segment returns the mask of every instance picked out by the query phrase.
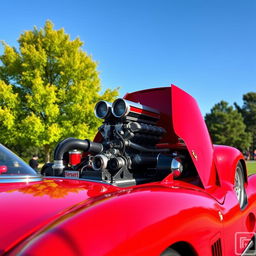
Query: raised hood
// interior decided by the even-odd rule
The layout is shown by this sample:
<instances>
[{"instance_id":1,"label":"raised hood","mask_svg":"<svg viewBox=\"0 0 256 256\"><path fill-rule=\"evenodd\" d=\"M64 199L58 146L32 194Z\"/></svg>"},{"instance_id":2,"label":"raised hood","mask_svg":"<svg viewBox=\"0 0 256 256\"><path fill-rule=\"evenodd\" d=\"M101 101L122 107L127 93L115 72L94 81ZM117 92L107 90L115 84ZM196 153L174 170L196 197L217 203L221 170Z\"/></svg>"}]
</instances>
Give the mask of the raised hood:
<instances>
[{"instance_id":1,"label":"raised hood","mask_svg":"<svg viewBox=\"0 0 256 256\"><path fill-rule=\"evenodd\" d=\"M1 184L0 189L1 210L0 213L0 225L2 232L0 234L0 255L1 255L20 241L37 231L59 217L80 206L88 203L92 203L100 198L104 198L104 195L120 189L113 186L94 182L88 182L76 180L54 179L46 179L41 182L30 184L20 184L10 185Z\"/></svg>"},{"instance_id":2,"label":"raised hood","mask_svg":"<svg viewBox=\"0 0 256 256\"><path fill-rule=\"evenodd\" d=\"M127 94L125 98L129 100L134 101L159 110L161 114L161 118L158 124L167 130L167 134L161 142L171 144L176 144L181 139L184 141L194 163L204 187L209 187L215 183L216 179L216 174L213 159L213 146L207 128L196 101L193 97L174 85L168 87L145 90Z\"/></svg>"}]
</instances>

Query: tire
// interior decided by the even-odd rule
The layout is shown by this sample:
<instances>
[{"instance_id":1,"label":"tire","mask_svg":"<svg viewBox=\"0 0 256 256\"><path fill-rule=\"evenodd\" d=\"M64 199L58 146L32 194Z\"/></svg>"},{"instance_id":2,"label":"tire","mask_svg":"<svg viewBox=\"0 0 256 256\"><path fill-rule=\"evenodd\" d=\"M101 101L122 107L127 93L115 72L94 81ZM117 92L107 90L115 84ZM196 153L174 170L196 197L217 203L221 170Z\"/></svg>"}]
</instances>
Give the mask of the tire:
<instances>
[{"instance_id":1,"label":"tire","mask_svg":"<svg viewBox=\"0 0 256 256\"><path fill-rule=\"evenodd\" d=\"M170 248L169 248L167 249L162 253L161 254L160 256L183 256L175 250Z\"/></svg>"},{"instance_id":2,"label":"tire","mask_svg":"<svg viewBox=\"0 0 256 256\"><path fill-rule=\"evenodd\" d=\"M241 208L243 208L246 203L246 194L244 186L245 182L244 174L243 169L243 168L240 162L239 162L236 168L236 170L234 180L234 191L237 197L240 207Z\"/></svg>"}]
</instances>

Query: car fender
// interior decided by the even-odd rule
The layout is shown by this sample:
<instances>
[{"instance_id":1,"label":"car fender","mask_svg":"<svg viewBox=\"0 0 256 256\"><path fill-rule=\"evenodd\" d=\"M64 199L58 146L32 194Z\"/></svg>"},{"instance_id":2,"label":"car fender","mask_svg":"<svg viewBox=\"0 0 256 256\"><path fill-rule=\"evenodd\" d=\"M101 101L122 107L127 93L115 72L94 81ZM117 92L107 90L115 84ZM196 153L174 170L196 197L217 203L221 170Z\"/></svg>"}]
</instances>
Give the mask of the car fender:
<instances>
[{"instance_id":1,"label":"car fender","mask_svg":"<svg viewBox=\"0 0 256 256\"><path fill-rule=\"evenodd\" d=\"M214 145L214 160L218 175L219 175L220 184L229 183L233 184L235 175L236 167L239 161L241 161L243 168L245 181L247 184L247 171L244 159L242 153L237 149L233 147L220 145Z\"/></svg>"},{"instance_id":2,"label":"car fender","mask_svg":"<svg viewBox=\"0 0 256 256\"><path fill-rule=\"evenodd\" d=\"M20 245L16 250L21 250L20 255L95 255L96 251L98 255L158 255L171 245L177 242L183 241L193 246L195 251L201 255L209 255L211 252L211 241L221 234L222 221L219 216L219 205L215 200L205 193L200 191L175 187L166 187L157 185L145 187L138 189L129 189L114 195L106 200L94 204L81 210L70 213L60 219L51 226L32 238L23 243L23 250ZM10 254L15 255L15 250Z\"/></svg>"}]
</instances>

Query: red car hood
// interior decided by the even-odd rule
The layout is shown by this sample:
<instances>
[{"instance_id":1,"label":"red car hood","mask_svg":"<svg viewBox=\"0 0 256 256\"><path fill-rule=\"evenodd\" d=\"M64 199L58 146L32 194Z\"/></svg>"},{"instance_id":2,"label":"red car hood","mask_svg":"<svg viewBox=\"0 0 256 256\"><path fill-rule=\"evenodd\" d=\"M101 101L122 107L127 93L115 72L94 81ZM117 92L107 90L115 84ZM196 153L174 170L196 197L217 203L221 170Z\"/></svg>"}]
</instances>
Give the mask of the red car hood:
<instances>
[{"instance_id":1,"label":"red car hood","mask_svg":"<svg viewBox=\"0 0 256 256\"><path fill-rule=\"evenodd\" d=\"M2 231L0 234L0 254L5 252L20 241L64 214L76 208L81 204L91 203L102 197L106 194L119 190L120 189L113 186L95 182L77 180L57 179L44 179L43 181L29 184L0 184L0 191L1 208L0 215L0 226Z\"/></svg>"},{"instance_id":2,"label":"red car hood","mask_svg":"<svg viewBox=\"0 0 256 256\"><path fill-rule=\"evenodd\" d=\"M171 87L167 87L144 90L126 94L125 99L127 99L156 109L161 113L161 117L158 123L158 125L166 129L167 133L160 143L175 144L178 142L178 138L182 139L185 143L192 160L197 170L204 187L208 188L216 184L216 172L213 160L213 146L203 117L195 99L184 91L173 85Z\"/></svg>"}]
</instances>

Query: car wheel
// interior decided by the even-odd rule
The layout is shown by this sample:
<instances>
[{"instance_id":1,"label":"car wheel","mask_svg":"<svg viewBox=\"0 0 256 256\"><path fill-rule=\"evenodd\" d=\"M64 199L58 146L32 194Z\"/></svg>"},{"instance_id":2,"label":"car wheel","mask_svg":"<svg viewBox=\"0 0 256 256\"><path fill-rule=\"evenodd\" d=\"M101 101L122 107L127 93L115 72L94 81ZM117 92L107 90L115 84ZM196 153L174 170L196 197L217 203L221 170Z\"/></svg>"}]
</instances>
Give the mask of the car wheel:
<instances>
[{"instance_id":1,"label":"car wheel","mask_svg":"<svg viewBox=\"0 0 256 256\"><path fill-rule=\"evenodd\" d=\"M170 248L166 249L160 256L183 256L175 250Z\"/></svg>"},{"instance_id":2,"label":"car wheel","mask_svg":"<svg viewBox=\"0 0 256 256\"><path fill-rule=\"evenodd\" d=\"M242 163L238 163L237 167L236 168L234 184L234 190L236 194L239 204L241 208L243 207L246 201L246 197L244 185L245 181L243 172L243 168L241 164Z\"/></svg>"}]
</instances>

